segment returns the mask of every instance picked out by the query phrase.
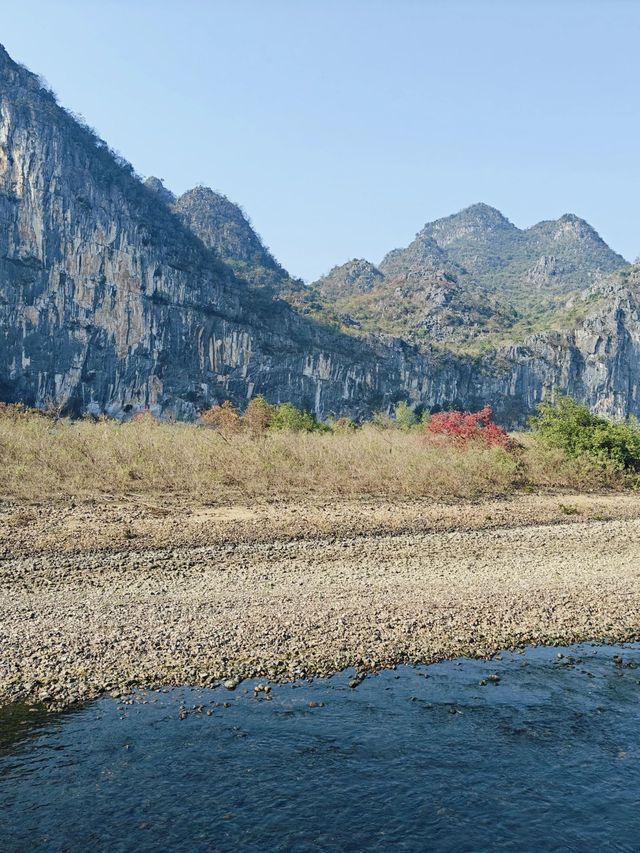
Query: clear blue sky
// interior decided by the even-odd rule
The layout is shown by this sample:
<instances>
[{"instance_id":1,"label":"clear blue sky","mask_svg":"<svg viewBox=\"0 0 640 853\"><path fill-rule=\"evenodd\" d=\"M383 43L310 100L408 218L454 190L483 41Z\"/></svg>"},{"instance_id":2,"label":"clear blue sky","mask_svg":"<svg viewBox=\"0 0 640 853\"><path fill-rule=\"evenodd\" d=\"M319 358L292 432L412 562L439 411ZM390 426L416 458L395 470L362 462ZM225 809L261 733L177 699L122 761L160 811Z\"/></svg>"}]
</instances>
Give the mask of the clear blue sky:
<instances>
[{"instance_id":1,"label":"clear blue sky","mask_svg":"<svg viewBox=\"0 0 640 853\"><path fill-rule=\"evenodd\" d=\"M407 244L424 223L480 200L495 206L521 227L571 211L587 219L616 250L632 261L640 252L640 3L633 0L306 0L31 0L4 4L0 38L11 55L45 77L64 105L80 114L143 175L157 174L176 194L203 182L241 203L278 259L293 273L310 280L353 256L378 262L388 249Z\"/></svg>"}]
</instances>

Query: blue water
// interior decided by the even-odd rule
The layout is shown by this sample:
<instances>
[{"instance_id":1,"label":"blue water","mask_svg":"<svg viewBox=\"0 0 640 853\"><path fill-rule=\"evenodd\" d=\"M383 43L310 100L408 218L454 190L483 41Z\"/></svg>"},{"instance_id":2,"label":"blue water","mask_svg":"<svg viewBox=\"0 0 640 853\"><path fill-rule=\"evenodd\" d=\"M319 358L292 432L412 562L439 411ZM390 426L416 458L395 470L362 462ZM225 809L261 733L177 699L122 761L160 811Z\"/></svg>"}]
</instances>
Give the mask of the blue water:
<instances>
[{"instance_id":1,"label":"blue water","mask_svg":"<svg viewBox=\"0 0 640 853\"><path fill-rule=\"evenodd\" d=\"M62 715L50 716L14 707L0 717L0 849L9 851L250 850L273 851L640 851L640 646L581 646L564 649L530 649L523 655L507 653L489 663L469 660L387 671L349 688L350 672L312 683L272 686L272 701L255 697L252 681L234 691L179 689L138 695L133 705L106 698ZM479 684L495 673L500 681Z\"/></svg>"}]
</instances>

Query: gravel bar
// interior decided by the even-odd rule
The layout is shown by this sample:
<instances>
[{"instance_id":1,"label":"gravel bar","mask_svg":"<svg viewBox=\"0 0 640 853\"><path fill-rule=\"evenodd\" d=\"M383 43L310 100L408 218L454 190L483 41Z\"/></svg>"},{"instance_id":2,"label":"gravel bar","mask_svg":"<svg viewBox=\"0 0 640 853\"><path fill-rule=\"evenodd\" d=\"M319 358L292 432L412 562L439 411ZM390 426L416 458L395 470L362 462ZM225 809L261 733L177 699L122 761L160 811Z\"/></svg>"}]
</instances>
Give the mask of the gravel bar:
<instances>
[{"instance_id":1,"label":"gravel bar","mask_svg":"<svg viewBox=\"0 0 640 853\"><path fill-rule=\"evenodd\" d=\"M0 702L29 701L60 707L107 693L120 696L137 689L179 684L210 686L223 681L230 690L246 676L285 680L329 675L350 666L362 673L401 663L429 662L460 656L489 657L500 650L530 644L567 644L586 640L623 642L640 639L640 505L635 496L563 496L532 496L472 505L345 504L268 506L251 509L154 506L134 504L28 507L5 504L0 511Z\"/></svg>"}]
</instances>

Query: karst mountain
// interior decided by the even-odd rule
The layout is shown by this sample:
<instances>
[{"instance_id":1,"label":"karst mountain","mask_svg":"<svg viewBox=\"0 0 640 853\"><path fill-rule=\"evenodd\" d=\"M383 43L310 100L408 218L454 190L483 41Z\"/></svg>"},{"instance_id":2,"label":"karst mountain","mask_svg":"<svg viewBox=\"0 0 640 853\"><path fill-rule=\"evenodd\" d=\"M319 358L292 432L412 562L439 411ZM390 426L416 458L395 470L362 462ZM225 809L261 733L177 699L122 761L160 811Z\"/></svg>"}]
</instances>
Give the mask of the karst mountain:
<instances>
[{"instance_id":1,"label":"karst mountain","mask_svg":"<svg viewBox=\"0 0 640 853\"><path fill-rule=\"evenodd\" d=\"M264 246L245 213L227 197L201 186L177 197L156 177L143 181L88 128L60 106L37 77L0 50L0 400L54 407L65 414L102 413L121 418L146 408L161 416L195 418L203 408L229 398L241 407L258 392L273 401L290 400L322 417L346 415L362 418L402 400L429 410L455 405L470 409L488 402L505 425L522 425L541 398L554 389L568 392L605 414L640 414L640 270L611 250L587 222L571 214L521 230L493 208L481 203L424 226L406 248L392 250L378 263L351 259L309 286L289 274Z\"/></svg>"}]
</instances>

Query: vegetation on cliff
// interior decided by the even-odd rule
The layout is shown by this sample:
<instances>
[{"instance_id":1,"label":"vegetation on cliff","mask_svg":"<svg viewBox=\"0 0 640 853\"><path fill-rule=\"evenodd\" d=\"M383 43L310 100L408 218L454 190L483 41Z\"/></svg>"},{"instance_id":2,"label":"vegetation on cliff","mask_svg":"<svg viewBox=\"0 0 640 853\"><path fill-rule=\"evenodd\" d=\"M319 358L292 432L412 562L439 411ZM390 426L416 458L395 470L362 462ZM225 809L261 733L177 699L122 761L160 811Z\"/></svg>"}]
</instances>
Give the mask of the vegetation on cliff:
<instances>
[{"instance_id":1,"label":"vegetation on cliff","mask_svg":"<svg viewBox=\"0 0 640 853\"><path fill-rule=\"evenodd\" d=\"M576 328L594 300L592 290L603 276L625 267L627 261L608 247L591 225L571 214L521 230L495 209L479 203L458 213L425 225L408 247L389 252L377 268L365 260L352 261L335 268L313 285L321 295L331 299L333 312L342 316L346 327L393 334L414 340L436 342L461 351L480 352L505 343L522 341L529 334L550 329Z\"/></svg>"}]
</instances>

